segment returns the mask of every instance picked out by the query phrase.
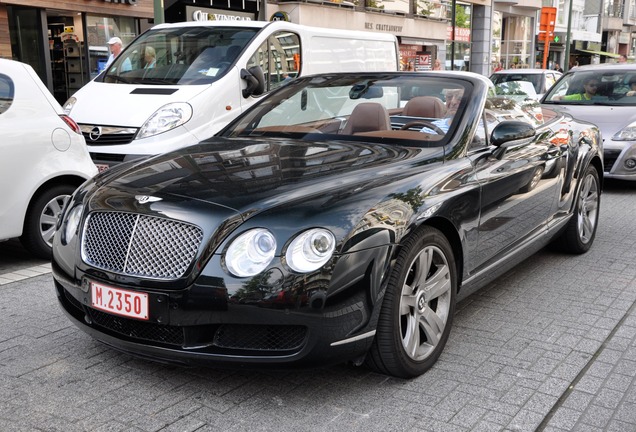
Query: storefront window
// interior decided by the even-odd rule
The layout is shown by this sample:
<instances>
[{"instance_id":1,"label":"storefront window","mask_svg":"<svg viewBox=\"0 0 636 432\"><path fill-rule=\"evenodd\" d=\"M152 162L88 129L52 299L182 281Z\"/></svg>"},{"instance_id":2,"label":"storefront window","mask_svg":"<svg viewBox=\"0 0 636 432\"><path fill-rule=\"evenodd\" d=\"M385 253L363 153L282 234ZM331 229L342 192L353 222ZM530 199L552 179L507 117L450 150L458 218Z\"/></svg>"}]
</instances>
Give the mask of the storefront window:
<instances>
[{"instance_id":1,"label":"storefront window","mask_svg":"<svg viewBox=\"0 0 636 432\"><path fill-rule=\"evenodd\" d=\"M492 28L491 51L491 72L503 67L501 56L501 47L502 25L502 12L494 12L493 17Z\"/></svg>"},{"instance_id":2,"label":"storefront window","mask_svg":"<svg viewBox=\"0 0 636 432\"><path fill-rule=\"evenodd\" d=\"M87 15L86 20L89 56L89 67L91 78L95 77L103 68L110 54L107 43L110 38L116 36L122 40L124 47L128 44L138 35L136 19L127 17L107 17L91 15Z\"/></svg>"},{"instance_id":3,"label":"storefront window","mask_svg":"<svg viewBox=\"0 0 636 432\"><path fill-rule=\"evenodd\" d=\"M503 30L501 46L501 60L505 68L525 68L534 67L534 56L532 52L532 40L534 37L534 30L532 27L532 19L529 17L507 17L503 19Z\"/></svg>"},{"instance_id":4,"label":"storefront window","mask_svg":"<svg viewBox=\"0 0 636 432\"><path fill-rule=\"evenodd\" d=\"M442 19L446 18L449 12L450 8L450 2L443 0L415 0L414 9L414 13L419 16L437 19Z\"/></svg>"},{"instance_id":5,"label":"storefront window","mask_svg":"<svg viewBox=\"0 0 636 432\"><path fill-rule=\"evenodd\" d=\"M44 44L41 34L41 23L39 10L34 8L25 8L24 7L8 7L9 24L12 53L14 58L20 61L31 65L41 79L45 82L47 81L46 68L43 58L44 50Z\"/></svg>"},{"instance_id":6,"label":"storefront window","mask_svg":"<svg viewBox=\"0 0 636 432\"><path fill-rule=\"evenodd\" d=\"M447 28L447 43L446 47L447 53L446 62L445 66L446 70L470 70L471 39L472 5L468 4L457 3L455 10L455 27L452 26L452 10L449 8L448 16L449 24ZM453 28L455 32L455 37L453 42ZM453 61L455 67L450 67Z\"/></svg>"}]
</instances>

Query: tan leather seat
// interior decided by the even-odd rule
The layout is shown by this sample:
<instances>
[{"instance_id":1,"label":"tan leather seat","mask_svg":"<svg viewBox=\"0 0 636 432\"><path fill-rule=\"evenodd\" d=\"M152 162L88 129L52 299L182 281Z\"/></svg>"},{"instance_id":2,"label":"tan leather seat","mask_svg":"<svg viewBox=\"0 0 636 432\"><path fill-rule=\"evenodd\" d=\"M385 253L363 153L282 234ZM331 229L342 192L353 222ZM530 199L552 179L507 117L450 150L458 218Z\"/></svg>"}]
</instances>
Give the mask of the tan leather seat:
<instances>
[{"instance_id":1,"label":"tan leather seat","mask_svg":"<svg viewBox=\"0 0 636 432\"><path fill-rule=\"evenodd\" d=\"M376 131L391 130L391 125L388 112L384 106L378 103L370 102L364 102L356 106L353 110L341 133L349 135L362 132Z\"/></svg>"},{"instance_id":2,"label":"tan leather seat","mask_svg":"<svg viewBox=\"0 0 636 432\"><path fill-rule=\"evenodd\" d=\"M433 96L417 96L409 100L404 107L402 115L413 117L436 118L443 118L446 109L442 100Z\"/></svg>"}]
</instances>

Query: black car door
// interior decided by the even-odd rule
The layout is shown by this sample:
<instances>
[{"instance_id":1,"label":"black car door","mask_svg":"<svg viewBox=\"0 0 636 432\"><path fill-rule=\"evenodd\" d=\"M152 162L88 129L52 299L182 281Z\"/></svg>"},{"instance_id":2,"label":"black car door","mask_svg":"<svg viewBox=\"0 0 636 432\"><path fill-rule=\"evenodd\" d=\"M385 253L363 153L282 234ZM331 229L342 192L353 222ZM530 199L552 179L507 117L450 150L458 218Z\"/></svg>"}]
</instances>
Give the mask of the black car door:
<instances>
[{"instance_id":1,"label":"black car door","mask_svg":"<svg viewBox=\"0 0 636 432\"><path fill-rule=\"evenodd\" d=\"M476 178L480 185L481 195L481 207L478 228L478 239L475 250L471 251L467 270L471 273L491 264L526 241L546 230L546 224L554 210L554 205L557 198L560 171L553 171L554 159L559 157L554 153L548 140L550 133L539 129L537 135L533 138L511 142L499 147L489 146L474 150L469 156L473 161Z\"/></svg>"}]
</instances>

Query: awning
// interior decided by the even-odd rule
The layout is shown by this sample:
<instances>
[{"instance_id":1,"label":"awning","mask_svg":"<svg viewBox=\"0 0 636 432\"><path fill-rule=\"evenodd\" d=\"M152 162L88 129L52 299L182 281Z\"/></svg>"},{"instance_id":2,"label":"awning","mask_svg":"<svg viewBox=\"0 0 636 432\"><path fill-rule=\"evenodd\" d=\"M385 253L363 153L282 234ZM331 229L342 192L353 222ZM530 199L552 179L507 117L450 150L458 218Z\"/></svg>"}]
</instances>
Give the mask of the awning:
<instances>
[{"instance_id":1,"label":"awning","mask_svg":"<svg viewBox=\"0 0 636 432\"><path fill-rule=\"evenodd\" d=\"M596 51L579 49L577 51L583 52L596 55L606 56L612 58L619 58L620 54L606 52L604 51Z\"/></svg>"}]
</instances>

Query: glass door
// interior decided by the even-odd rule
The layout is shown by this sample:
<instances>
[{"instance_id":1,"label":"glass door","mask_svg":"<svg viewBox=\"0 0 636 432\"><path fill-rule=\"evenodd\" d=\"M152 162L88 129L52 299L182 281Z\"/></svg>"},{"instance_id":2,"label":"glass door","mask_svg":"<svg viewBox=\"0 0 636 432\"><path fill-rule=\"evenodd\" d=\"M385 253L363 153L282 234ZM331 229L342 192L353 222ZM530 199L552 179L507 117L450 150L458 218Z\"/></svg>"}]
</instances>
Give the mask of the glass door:
<instances>
[{"instance_id":1,"label":"glass door","mask_svg":"<svg viewBox=\"0 0 636 432\"><path fill-rule=\"evenodd\" d=\"M45 38L43 34L45 30L46 25L44 24L46 20L45 11L41 9L17 6L7 6L8 11L10 39L13 58L24 63L31 65L40 78L51 87L50 80L50 73L47 72L47 65L50 60L49 55L48 46L45 47Z\"/></svg>"}]
</instances>

